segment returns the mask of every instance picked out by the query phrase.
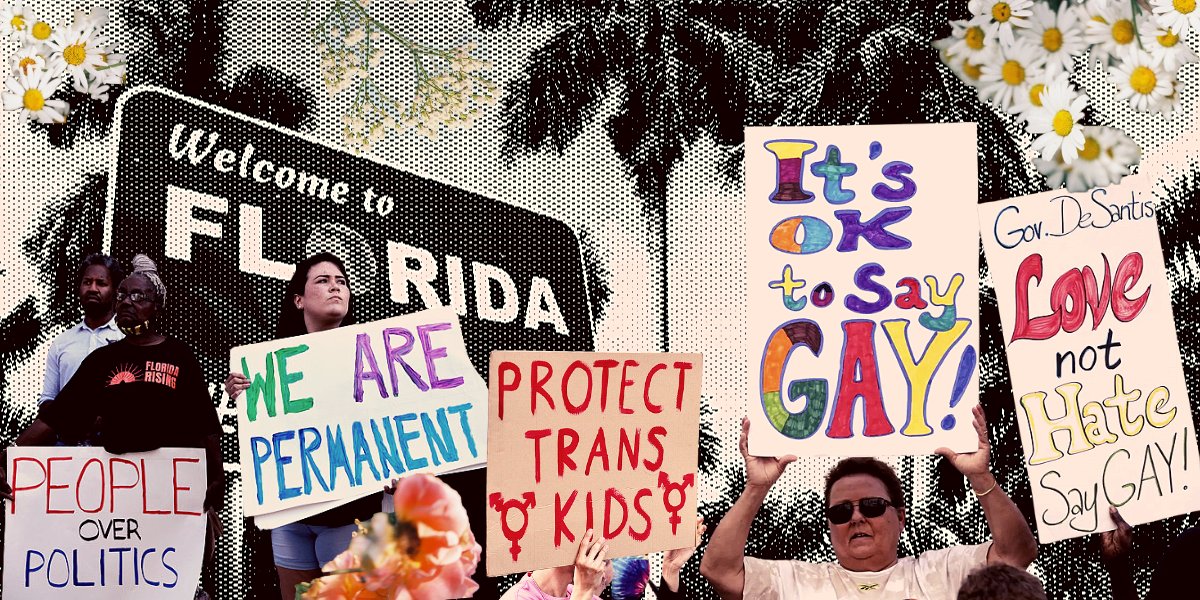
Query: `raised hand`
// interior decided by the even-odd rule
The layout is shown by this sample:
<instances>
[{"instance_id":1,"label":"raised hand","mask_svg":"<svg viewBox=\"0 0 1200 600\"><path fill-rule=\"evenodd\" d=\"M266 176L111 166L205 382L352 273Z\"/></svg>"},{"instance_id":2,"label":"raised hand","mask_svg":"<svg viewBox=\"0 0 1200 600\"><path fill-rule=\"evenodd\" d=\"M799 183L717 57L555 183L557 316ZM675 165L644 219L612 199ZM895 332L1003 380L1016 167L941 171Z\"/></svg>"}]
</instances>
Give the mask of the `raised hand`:
<instances>
[{"instance_id":1,"label":"raised hand","mask_svg":"<svg viewBox=\"0 0 1200 600\"><path fill-rule=\"evenodd\" d=\"M245 376L239 373L230 373L227 377L224 383L225 390L231 399L236 399L239 394L251 385L251 381Z\"/></svg>"},{"instance_id":2,"label":"raised hand","mask_svg":"<svg viewBox=\"0 0 1200 600\"><path fill-rule=\"evenodd\" d=\"M702 541L702 536L706 529L702 516L698 514L695 541L695 546L665 551L662 572L663 583L673 592L679 591L679 583L680 571L693 554Z\"/></svg>"},{"instance_id":3,"label":"raised hand","mask_svg":"<svg viewBox=\"0 0 1200 600\"><path fill-rule=\"evenodd\" d=\"M798 459L795 455L788 455L781 457L757 457L749 455L748 446L748 439L750 424L748 417L743 417L742 432L739 443L739 447L745 461L747 474L747 487L758 487L769 488L779 479L787 465Z\"/></svg>"},{"instance_id":4,"label":"raised hand","mask_svg":"<svg viewBox=\"0 0 1200 600\"><path fill-rule=\"evenodd\" d=\"M604 586L603 578L606 572L605 558L608 548L601 537L594 540L593 530L589 529L581 538L575 561L573 598L579 598L583 600L589 600L600 593Z\"/></svg>"},{"instance_id":5,"label":"raised hand","mask_svg":"<svg viewBox=\"0 0 1200 600\"><path fill-rule=\"evenodd\" d=\"M973 417L973 425L978 435L978 448L975 452L967 453L957 453L945 447L939 448L934 452L944 457L962 474L969 479L975 479L990 473L990 444L988 439L986 422L982 405L977 405L972 409Z\"/></svg>"},{"instance_id":6,"label":"raised hand","mask_svg":"<svg viewBox=\"0 0 1200 600\"><path fill-rule=\"evenodd\" d=\"M1101 554L1102 559L1106 561L1122 557L1128 554L1132 546L1132 528L1121 516L1115 506L1109 506L1110 515L1117 528L1100 534Z\"/></svg>"}]
</instances>

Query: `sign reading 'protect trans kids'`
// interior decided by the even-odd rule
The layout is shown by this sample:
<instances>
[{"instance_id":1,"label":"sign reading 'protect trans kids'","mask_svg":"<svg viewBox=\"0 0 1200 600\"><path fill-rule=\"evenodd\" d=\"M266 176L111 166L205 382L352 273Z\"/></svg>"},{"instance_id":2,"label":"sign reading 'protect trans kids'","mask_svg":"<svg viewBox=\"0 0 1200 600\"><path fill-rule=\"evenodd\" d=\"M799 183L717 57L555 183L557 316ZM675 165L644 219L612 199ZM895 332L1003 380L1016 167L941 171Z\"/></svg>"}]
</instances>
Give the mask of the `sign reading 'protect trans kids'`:
<instances>
[{"instance_id":1,"label":"sign reading 'protect trans kids'","mask_svg":"<svg viewBox=\"0 0 1200 600\"><path fill-rule=\"evenodd\" d=\"M948 124L746 129L746 160L748 381L752 455L875 455L926 454L943 445L957 451L974 451L978 439L970 424L972 407L978 403L978 264L975 124Z\"/></svg>"},{"instance_id":2,"label":"sign reading 'protect trans kids'","mask_svg":"<svg viewBox=\"0 0 1200 600\"><path fill-rule=\"evenodd\" d=\"M236 348L231 352L230 371L243 374L253 382L238 400L240 456L246 483L243 487L243 508L248 517L288 510L290 517L267 522L274 526L306 516L296 508L312 506L317 513L333 504L379 492L391 479L413 472L443 473L486 464L487 386L472 367L453 307L443 307L389 319Z\"/></svg>"},{"instance_id":3,"label":"sign reading 'protect trans kids'","mask_svg":"<svg viewBox=\"0 0 1200 600\"><path fill-rule=\"evenodd\" d=\"M1127 522L1137 525L1200 509L1200 467L1188 393L1178 345L1153 198L1146 176L1128 176L1118 185L1076 193L1057 191L979 205L978 209L983 240L999 306L1025 463L1029 476L1041 544L1114 529L1107 507L1116 505Z\"/></svg>"}]
</instances>

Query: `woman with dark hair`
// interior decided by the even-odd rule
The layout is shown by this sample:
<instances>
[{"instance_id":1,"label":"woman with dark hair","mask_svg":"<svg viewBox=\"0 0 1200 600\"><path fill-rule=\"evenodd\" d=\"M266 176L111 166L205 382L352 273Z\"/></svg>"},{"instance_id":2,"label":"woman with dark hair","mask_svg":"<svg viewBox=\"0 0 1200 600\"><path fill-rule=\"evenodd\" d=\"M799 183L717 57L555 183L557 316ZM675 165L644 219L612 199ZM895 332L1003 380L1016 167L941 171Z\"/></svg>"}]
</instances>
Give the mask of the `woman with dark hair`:
<instances>
[{"instance_id":1,"label":"woman with dark hair","mask_svg":"<svg viewBox=\"0 0 1200 600\"><path fill-rule=\"evenodd\" d=\"M355 520L367 521L382 509L382 491L271 530L271 545L283 600L292 600L295 596L296 585L322 576L321 567L348 548L357 526ZM331 253L319 253L299 263L285 291L275 337L277 339L329 330L354 323L353 302L344 263ZM235 398L251 384L250 380L240 373L230 373L225 382L225 388L231 398Z\"/></svg>"}]
</instances>

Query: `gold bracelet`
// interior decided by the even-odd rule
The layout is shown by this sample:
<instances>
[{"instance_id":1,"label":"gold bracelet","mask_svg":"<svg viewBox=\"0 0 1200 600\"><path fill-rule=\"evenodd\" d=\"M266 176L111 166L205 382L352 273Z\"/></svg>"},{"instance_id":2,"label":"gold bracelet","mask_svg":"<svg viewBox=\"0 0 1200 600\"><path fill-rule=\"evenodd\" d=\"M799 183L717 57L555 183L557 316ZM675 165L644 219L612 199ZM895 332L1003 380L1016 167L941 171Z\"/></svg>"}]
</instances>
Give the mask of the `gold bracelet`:
<instances>
[{"instance_id":1,"label":"gold bracelet","mask_svg":"<svg viewBox=\"0 0 1200 600\"><path fill-rule=\"evenodd\" d=\"M986 491L981 493L977 491L972 488L972 491L976 494L979 499L991 493L998 485L998 481L994 478L994 482L992 486Z\"/></svg>"}]
</instances>

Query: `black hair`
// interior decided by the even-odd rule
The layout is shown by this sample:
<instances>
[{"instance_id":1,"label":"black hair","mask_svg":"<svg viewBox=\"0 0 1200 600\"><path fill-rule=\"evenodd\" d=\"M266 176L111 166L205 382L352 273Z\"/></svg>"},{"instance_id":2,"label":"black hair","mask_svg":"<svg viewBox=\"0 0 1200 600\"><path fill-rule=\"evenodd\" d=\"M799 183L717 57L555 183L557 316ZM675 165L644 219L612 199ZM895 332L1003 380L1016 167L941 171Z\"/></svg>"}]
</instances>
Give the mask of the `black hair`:
<instances>
[{"instance_id":1,"label":"black hair","mask_svg":"<svg viewBox=\"0 0 1200 600\"><path fill-rule=\"evenodd\" d=\"M880 480L886 486L891 504L897 508L905 507L903 492L900 481L894 471L888 464L871 457L854 457L841 460L827 475L825 485L825 503L828 507L832 486L836 481L847 476L861 474L872 476Z\"/></svg>"},{"instance_id":2,"label":"black hair","mask_svg":"<svg viewBox=\"0 0 1200 600\"><path fill-rule=\"evenodd\" d=\"M1026 571L1007 564L1000 563L981 567L971 572L964 581L956 600L990 600L994 599L1017 600L1046 600L1047 596L1040 580Z\"/></svg>"},{"instance_id":3,"label":"black hair","mask_svg":"<svg viewBox=\"0 0 1200 600\"><path fill-rule=\"evenodd\" d=\"M349 283L346 267L341 259L330 253L324 252L313 255L298 264L294 273L286 288L281 303L280 315L275 334L276 339L302 335L308 333L302 310L295 306L294 297L298 295L303 296L309 272L313 266L323 262L333 263L347 279L347 288ZM348 292L347 311L341 322L342 326L355 324L353 294Z\"/></svg>"},{"instance_id":4,"label":"black hair","mask_svg":"<svg viewBox=\"0 0 1200 600\"><path fill-rule=\"evenodd\" d=\"M81 261L77 269L74 281L77 290L81 284L85 273L89 267L98 265L106 268L109 272L111 282L114 289L125 277L125 273L118 259L104 254L95 253L89 255Z\"/></svg>"}]
</instances>

